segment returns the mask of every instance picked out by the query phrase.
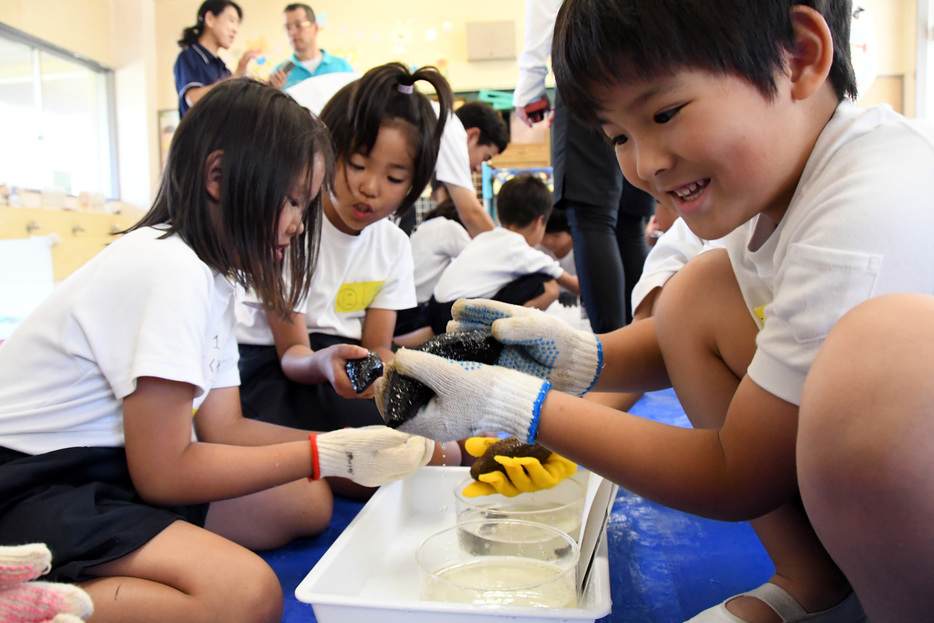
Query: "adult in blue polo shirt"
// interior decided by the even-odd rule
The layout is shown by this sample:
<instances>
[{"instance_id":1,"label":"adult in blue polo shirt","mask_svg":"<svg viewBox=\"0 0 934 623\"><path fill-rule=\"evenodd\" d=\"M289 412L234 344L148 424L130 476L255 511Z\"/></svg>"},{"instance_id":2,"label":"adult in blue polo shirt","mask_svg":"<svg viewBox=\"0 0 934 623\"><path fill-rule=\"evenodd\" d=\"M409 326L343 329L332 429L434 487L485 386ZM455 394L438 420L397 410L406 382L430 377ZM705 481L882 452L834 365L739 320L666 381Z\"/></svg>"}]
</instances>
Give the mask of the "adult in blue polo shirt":
<instances>
[{"instance_id":1,"label":"adult in blue polo shirt","mask_svg":"<svg viewBox=\"0 0 934 623\"><path fill-rule=\"evenodd\" d=\"M285 64L290 62L294 65L288 74L283 88L288 88L308 78L329 73L352 72L353 68L345 59L333 56L324 50L317 47L317 36L319 27L312 8L306 4L297 3L286 6L284 13L284 26L294 52L290 60L277 66L277 70L281 70Z\"/></svg>"},{"instance_id":2,"label":"adult in blue polo shirt","mask_svg":"<svg viewBox=\"0 0 934 623\"><path fill-rule=\"evenodd\" d=\"M220 48L228 49L234 42L242 17L242 10L236 3L229 0L207 0L200 5L196 25L184 29L178 44L182 49L173 67L181 116L218 81L233 74L217 55ZM260 51L251 49L246 51L240 59L235 74L245 76L249 62L257 57ZM270 84L279 87L284 83L284 74L270 76Z\"/></svg>"}]
</instances>

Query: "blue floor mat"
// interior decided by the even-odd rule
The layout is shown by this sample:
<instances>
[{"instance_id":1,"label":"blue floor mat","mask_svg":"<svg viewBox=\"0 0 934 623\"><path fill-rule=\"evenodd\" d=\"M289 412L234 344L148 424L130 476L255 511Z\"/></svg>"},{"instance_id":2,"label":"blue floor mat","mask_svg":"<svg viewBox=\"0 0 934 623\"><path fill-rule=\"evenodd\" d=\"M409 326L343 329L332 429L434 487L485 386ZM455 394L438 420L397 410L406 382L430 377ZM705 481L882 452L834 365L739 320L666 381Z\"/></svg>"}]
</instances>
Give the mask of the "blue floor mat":
<instances>
[{"instance_id":1,"label":"blue floor mat","mask_svg":"<svg viewBox=\"0 0 934 623\"><path fill-rule=\"evenodd\" d=\"M612 602L612 611L600 623L681 623L700 611L736 594L753 588L767 581L773 572L772 564L748 523L729 523L703 519L663 507L620 489L607 526ZM332 520L327 531L314 538L301 540L262 555L279 576L285 599L283 623L316 621L311 606L296 600L293 591L363 506L361 502L336 499ZM633 414L677 426L690 426L673 390L647 393L632 410Z\"/></svg>"}]
</instances>

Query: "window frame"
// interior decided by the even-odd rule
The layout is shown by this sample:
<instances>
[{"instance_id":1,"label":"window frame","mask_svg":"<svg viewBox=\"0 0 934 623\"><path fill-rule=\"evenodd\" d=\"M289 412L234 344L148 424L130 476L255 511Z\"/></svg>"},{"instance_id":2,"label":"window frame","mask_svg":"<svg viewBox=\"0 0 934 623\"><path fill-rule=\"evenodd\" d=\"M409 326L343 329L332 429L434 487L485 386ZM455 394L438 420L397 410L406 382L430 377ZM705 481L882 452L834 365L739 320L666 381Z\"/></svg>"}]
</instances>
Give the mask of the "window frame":
<instances>
[{"instance_id":1,"label":"window frame","mask_svg":"<svg viewBox=\"0 0 934 623\"><path fill-rule=\"evenodd\" d=\"M40 52L56 56L66 61L80 65L100 76L104 111L106 117L101 125L106 128L107 136L98 138L107 146L108 162L101 162L102 172L106 171L110 183L102 190L107 200L116 200L120 199L119 166L116 117L116 107L114 70L91 59L87 58L25 32L0 22L0 37L5 38L15 43L23 44L31 48L33 63L33 78L41 94L42 83L40 64L37 57ZM41 114L42 98L39 97L36 104ZM13 179L4 181L19 186Z\"/></svg>"}]
</instances>

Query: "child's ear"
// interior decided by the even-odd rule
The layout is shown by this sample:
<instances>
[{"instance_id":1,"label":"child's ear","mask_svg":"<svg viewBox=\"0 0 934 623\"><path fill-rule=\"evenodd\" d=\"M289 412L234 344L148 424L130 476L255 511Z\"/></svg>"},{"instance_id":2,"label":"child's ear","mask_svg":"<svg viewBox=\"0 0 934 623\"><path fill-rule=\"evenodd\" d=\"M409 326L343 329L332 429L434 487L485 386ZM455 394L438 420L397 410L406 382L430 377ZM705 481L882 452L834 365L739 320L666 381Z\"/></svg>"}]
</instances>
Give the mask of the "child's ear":
<instances>
[{"instance_id":1,"label":"child's ear","mask_svg":"<svg viewBox=\"0 0 934 623\"><path fill-rule=\"evenodd\" d=\"M833 41L831 31L824 17L815 9L802 5L795 5L790 9L796 42L793 50L789 52L787 69L791 82L792 96L798 100L803 100L812 95L827 82L834 56Z\"/></svg>"},{"instance_id":2,"label":"child's ear","mask_svg":"<svg viewBox=\"0 0 934 623\"><path fill-rule=\"evenodd\" d=\"M472 127L466 129L468 144L475 144L478 142L481 132L480 128L476 127Z\"/></svg>"},{"instance_id":3,"label":"child's ear","mask_svg":"<svg viewBox=\"0 0 934 623\"><path fill-rule=\"evenodd\" d=\"M223 150L218 150L211 153L206 159L204 172L205 186L205 190L212 199L219 202L221 198L221 185L223 158Z\"/></svg>"}]
</instances>

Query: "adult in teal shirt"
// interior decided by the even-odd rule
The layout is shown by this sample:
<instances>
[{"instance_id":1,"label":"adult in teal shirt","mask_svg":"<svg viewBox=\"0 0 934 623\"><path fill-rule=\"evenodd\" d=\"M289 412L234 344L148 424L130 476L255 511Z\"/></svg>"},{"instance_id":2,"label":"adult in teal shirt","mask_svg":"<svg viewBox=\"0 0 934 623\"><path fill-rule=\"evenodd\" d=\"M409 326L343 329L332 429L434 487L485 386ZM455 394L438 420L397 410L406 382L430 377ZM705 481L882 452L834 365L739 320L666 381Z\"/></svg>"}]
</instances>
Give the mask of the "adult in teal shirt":
<instances>
[{"instance_id":1,"label":"adult in teal shirt","mask_svg":"<svg viewBox=\"0 0 934 623\"><path fill-rule=\"evenodd\" d=\"M345 59L333 56L324 50L317 47L317 36L319 27L313 9L305 4L289 4L284 11L284 26L294 53L290 59L276 67L277 71L290 62L295 65L288 73L284 88L286 89L308 78L329 73L352 72L353 68Z\"/></svg>"}]
</instances>

